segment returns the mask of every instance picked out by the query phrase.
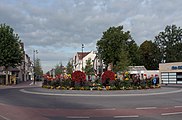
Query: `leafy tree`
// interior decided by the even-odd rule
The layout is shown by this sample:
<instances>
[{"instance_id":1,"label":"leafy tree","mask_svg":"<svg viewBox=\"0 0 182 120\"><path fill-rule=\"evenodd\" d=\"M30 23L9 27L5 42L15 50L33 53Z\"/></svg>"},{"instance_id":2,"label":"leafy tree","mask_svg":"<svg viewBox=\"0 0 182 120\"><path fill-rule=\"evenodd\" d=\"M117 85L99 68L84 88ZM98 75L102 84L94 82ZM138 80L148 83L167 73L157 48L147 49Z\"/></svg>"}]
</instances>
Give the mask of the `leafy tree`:
<instances>
[{"instance_id":1,"label":"leafy tree","mask_svg":"<svg viewBox=\"0 0 182 120\"><path fill-rule=\"evenodd\" d=\"M154 42L155 40L155 43L160 50L161 54L162 52L162 57L161 62L175 62L182 61L182 30L181 28L176 26L177 25L172 25L170 26L166 26L165 30L164 31L159 33L157 37L156 35Z\"/></svg>"},{"instance_id":2,"label":"leafy tree","mask_svg":"<svg viewBox=\"0 0 182 120\"><path fill-rule=\"evenodd\" d=\"M129 66L131 61L130 60L128 57L129 56L128 53L130 52L122 50L120 52L120 56L119 57L120 61L117 61L116 65L114 65L113 70L114 71L118 72L116 71L122 71L126 70L128 66Z\"/></svg>"},{"instance_id":3,"label":"leafy tree","mask_svg":"<svg viewBox=\"0 0 182 120\"><path fill-rule=\"evenodd\" d=\"M140 57L141 64L145 66L145 68L151 70L155 70L153 69L157 70L161 59L160 54L160 52L156 45L157 44L152 43L152 41L147 41L147 40L145 41L141 44L139 49Z\"/></svg>"},{"instance_id":4,"label":"leafy tree","mask_svg":"<svg viewBox=\"0 0 182 120\"><path fill-rule=\"evenodd\" d=\"M101 54L101 57L106 65L109 65L107 64L111 63L113 67L118 67L113 69L113 70L118 70L118 68L126 68L130 62L130 57L128 52L129 48L128 48L130 45L130 48L133 43L134 45L134 41L132 39L129 31L125 32L123 30L123 26L120 26L116 27L110 27L107 31L103 32L103 35L101 39L97 42L98 50L99 54ZM125 61L126 59L127 61L127 62ZM121 65L122 62L122 67ZM118 71L114 71L116 72Z\"/></svg>"},{"instance_id":5,"label":"leafy tree","mask_svg":"<svg viewBox=\"0 0 182 120\"><path fill-rule=\"evenodd\" d=\"M55 70L55 75L59 75L63 73L64 69L63 71L63 67L62 62L59 66L59 64L56 65Z\"/></svg>"},{"instance_id":6,"label":"leafy tree","mask_svg":"<svg viewBox=\"0 0 182 120\"><path fill-rule=\"evenodd\" d=\"M94 72L94 71L91 58L90 57L87 61L86 59L86 64L85 68L84 72L85 70L86 75L90 75L89 76L95 73Z\"/></svg>"},{"instance_id":7,"label":"leafy tree","mask_svg":"<svg viewBox=\"0 0 182 120\"><path fill-rule=\"evenodd\" d=\"M128 42L127 43L128 48L127 46L128 50L127 49L130 60L130 64L128 65L135 66L140 65L139 51L139 47L138 46L135 42L136 41L132 40Z\"/></svg>"},{"instance_id":8,"label":"leafy tree","mask_svg":"<svg viewBox=\"0 0 182 120\"><path fill-rule=\"evenodd\" d=\"M19 38L18 34L15 34L13 28L12 28L9 26L5 24L0 24L0 66L4 66L6 71L6 83L4 84L8 84L8 67L15 67L21 65L21 63L23 59L23 50L21 44L21 42Z\"/></svg>"},{"instance_id":9,"label":"leafy tree","mask_svg":"<svg viewBox=\"0 0 182 120\"><path fill-rule=\"evenodd\" d=\"M35 75L38 76L42 76L43 75L43 71L41 66L40 59L38 57L35 61L35 67L34 65L35 69Z\"/></svg>"},{"instance_id":10,"label":"leafy tree","mask_svg":"<svg viewBox=\"0 0 182 120\"><path fill-rule=\"evenodd\" d=\"M67 64L67 67L66 71L67 69L67 74L72 74L73 72L73 65L71 61L70 60Z\"/></svg>"}]
</instances>

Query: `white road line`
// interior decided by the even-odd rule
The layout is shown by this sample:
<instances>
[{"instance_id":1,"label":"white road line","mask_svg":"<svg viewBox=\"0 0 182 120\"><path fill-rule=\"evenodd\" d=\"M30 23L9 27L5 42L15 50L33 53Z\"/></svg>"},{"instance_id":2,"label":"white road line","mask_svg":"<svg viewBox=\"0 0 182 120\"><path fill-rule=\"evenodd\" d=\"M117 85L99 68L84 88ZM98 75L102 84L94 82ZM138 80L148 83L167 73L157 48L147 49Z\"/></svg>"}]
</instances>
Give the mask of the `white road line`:
<instances>
[{"instance_id":1,"label":"white road line","mask_svg":"<svg viewBox=\"0 0 182 120\"><path fill-rule=\"evenodd\" d=\"M11 120L9 119L8 118L1 115L0 114L0 118L3 118L5 120Z\"/></svg>"},{"instance_id":2,"label":"white road line","mask_svg":"<svg viewBox=\"0 0 182 120\"><path fill-rule=\"evenodd\" d=\"M102 109L94 109L97 110L116 110L116 108L104 108Z\"/></svg>"},{"instance_id":3,"label":"white road line","mask_svg":"<svg viewBox=\"0 0 182 120\"><path fill-rule=\"evenodd\" d=\"M160 114L163 116L174 115L182 114L182 112L175 112L173 113L164 113Z\"/></svg>"},{"instance_id":4,"label":"white road line","mask_svg":"<svg viewBox=\"0 0 182 120\"><path fill-rule=\"evenodd\" d=\"M87 116L68 116L65 118L74 119L89 119L91 117Z\"/></svg>"},{"instance_id":5,"label":"white road line","mask_svg":"<svg viewBox=\"0 0 182 120\"><path fill-rule=\"evenodd\" d=\"M142 107L140 108L135 108L138 110L143 110L152 109L156 109L158 107Z\"/></svg>"},{"instance_id":6,"label":"white road line","mask_svg":"<svg viewBox=\"0 0 182 120\"><path fill-rule=\"evenodd\" d=\"M173 106L176 108L181 108L182 106Z\"/></svg>"},{"instance_id":7,"label":"white road line","mask_svg":"<svg viewBox=\"0 0 182 120\"><path fill-rule=\"evenodd\" d=\"M127 116L114 116L115 119L120 118L136 118L140 116L138 115L129 115Z\"/></svg>"}]
</instances>

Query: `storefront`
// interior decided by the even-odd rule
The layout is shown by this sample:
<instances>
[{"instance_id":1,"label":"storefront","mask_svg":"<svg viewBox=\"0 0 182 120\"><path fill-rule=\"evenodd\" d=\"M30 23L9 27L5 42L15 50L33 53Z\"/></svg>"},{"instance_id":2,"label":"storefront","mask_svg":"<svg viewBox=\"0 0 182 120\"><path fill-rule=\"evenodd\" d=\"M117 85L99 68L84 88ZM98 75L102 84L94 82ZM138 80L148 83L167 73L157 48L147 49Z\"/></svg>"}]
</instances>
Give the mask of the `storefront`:
<instances>
[{"instance_id":1,"label":"storefront","mask_svg":"<svg viewBox=\"0 0 182 120\"><path fill-rule=\"evenodd\" d=\"M176 62L172 63L163 63L159 64L160 80L161 83L164 84L182 84L182 62Z\"/></svg>"}]
</instances>

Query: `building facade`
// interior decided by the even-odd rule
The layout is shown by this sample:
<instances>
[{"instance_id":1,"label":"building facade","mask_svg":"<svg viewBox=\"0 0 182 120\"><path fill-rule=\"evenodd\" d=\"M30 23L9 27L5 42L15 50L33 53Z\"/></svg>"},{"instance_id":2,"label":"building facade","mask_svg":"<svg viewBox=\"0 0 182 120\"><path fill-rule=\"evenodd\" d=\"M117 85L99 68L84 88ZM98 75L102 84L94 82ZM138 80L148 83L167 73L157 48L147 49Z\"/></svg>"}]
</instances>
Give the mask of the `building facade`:
<instances>
[{"instance_id":1,"label":"building facade","mask_svg":"<svg viewBox=\"0 0 182 120\"><path fill-rule=\"evenodd\" d=\"M77 70L82 71L82 67L84 70L86 65L86 60L91 59L92 63L93 62L96 56L96 52L94 51L90 51L92 52L85 52L81 53L83 52L78 52L74 55L73 60L73 71L79 71Z\"/></svg>"},{"instance_id":2,"label":"building facade","mask_svg":"<svg viewBox=\"0 0 182 120\"><path fill-rule=\"evenodd\" d=\"M160 76L159 75L160 79L160 82L163 84L182 84L182 62L174 62L172 63L163 63L159 64L159 68Z\"/></svg>"},{"instance_id":3,"label":"building facade","mask_svg":"<svg viewBox=\"0 0 182 120\"><path fill-rule=\"evenodd\" d=\"M24 44L22 43L21 42L20 47L22 47L23 51L23 58L20 66L18 66L14 68L10 66L9 68L8 66L8 81L4 80L6 79L6 75L5 68L2 66L0 66L0 84L16 84L23 81L32 80L33 74L33 66L29 56L26 54L25 53L24 48Z\"/></svg>"}]
</instances>

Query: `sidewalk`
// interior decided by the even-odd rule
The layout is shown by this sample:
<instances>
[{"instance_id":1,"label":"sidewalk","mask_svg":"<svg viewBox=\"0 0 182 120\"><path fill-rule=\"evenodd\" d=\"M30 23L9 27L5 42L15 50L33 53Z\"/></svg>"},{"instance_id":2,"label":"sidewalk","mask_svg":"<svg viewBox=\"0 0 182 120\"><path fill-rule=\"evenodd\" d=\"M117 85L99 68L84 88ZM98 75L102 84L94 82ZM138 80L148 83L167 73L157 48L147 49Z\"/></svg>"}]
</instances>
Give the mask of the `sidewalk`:
<instances>
[{"instance_id":1,"label":"sidewalk","mask_svg":"<svg viewBox=\"0 0 182 120\"><path fill-rule=\"evenodd\" d=\"M0 89L14 88L18 88L27 87L41 87L42 85L42 81L36 81L34 86L33 81L25 81L17 84L9 85L0 85Z\"/></svg>"},{"instance_id":2,"label":"sidewalk","mask_svg":"<svg viewBox=\"0 0 182 120\"><path fill-rule=\"evenodd\" d=\"M161 87L169 87L178 88L182 88L182 84L161 84Z\"/></svg>"}]
</instances>

